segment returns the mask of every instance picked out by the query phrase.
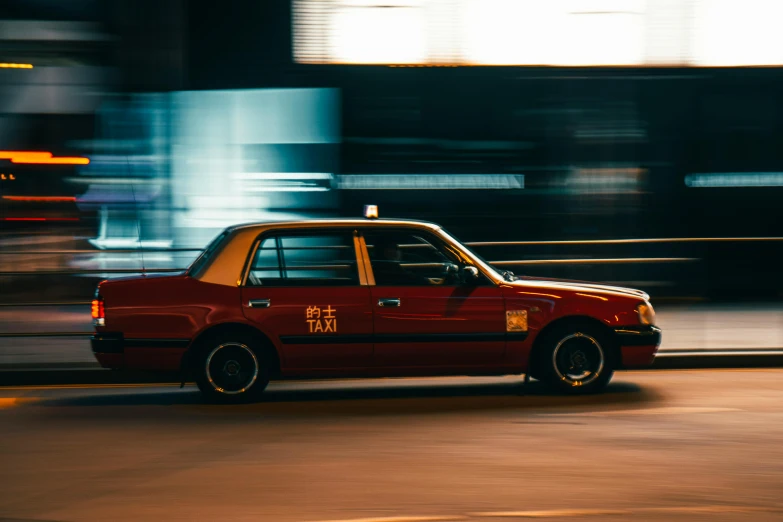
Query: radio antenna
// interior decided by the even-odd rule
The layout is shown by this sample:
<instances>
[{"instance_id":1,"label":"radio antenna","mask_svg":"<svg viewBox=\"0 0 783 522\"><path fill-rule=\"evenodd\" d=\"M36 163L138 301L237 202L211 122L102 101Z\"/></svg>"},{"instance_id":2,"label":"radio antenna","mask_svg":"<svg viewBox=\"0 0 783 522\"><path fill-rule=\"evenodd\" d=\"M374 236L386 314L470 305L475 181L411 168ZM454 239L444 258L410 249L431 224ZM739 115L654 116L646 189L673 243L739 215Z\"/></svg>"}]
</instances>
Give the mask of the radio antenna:
<instances>
[{"instance_id":1,"label":"radio antenna","mask_svg":"<svg viewBox=\"0 0 783 522\"><path fill-rule=\"evenodd\" d=\"M130 163L128 158L126 155L126 162L128 169L129 178L131 181L131 185L130 183L133 198L135 215L136 219L137 236L138 250L141 258L142 272L142 276L146 276L146 271L145 267L144 256L141 239L141 233L140 220L138 208L138 203L135 195L135 191L134 184L132 178Z\"/></svg>"}]
</instances>

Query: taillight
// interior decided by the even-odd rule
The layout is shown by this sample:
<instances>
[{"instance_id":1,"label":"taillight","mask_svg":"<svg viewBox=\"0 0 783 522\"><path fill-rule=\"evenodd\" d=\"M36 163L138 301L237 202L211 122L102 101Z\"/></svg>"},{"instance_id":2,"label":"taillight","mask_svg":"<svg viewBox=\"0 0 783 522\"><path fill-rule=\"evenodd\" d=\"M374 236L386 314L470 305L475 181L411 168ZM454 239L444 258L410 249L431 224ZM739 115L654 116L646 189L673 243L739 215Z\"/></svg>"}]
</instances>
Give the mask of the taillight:
<instances>
[{"instance_id":1,"label":"taillight","mask_svg":"<svg viewBox=\"0 0 783 522\"><path fill-rule=\"evenodd\" d=\"M92 300L91 307L91 315L95 326L105 326L105 317L104 298L98 295L96 299Z\"/></svg>"}]
</instances>

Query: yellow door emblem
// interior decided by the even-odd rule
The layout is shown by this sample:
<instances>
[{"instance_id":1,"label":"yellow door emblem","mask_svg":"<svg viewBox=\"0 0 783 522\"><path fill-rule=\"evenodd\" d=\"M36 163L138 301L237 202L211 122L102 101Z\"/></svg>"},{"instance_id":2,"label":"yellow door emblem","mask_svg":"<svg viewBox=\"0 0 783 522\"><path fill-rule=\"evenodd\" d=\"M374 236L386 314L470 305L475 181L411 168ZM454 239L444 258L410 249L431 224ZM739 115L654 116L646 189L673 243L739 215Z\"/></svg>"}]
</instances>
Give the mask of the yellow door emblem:
<instances>
[{"instance_id":1,"label":"yellow door emblem","mask_svg":"<svg viewBox=\"0 0 783 522\"><path fill-rule=\"evenodd\" d=\"M336 309L332 309L331 305L327 305L327 307L323 309L317 306L308 306L305 311L306 319L309 329L309 333L337 333L337 327Z\"/></svg>"}]
</instances>

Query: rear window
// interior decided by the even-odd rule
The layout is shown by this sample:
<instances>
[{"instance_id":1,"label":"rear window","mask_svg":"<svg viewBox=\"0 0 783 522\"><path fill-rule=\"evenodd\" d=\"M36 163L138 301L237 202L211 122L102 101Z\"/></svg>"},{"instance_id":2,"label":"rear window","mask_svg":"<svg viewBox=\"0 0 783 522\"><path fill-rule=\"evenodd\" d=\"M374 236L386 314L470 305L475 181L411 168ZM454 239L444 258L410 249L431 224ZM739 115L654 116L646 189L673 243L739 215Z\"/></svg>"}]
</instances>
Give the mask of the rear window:
<instances>
[{"instance_id":1,"label":"rear window","mask_svg":"<svg viewBox=\"0 0 783 522\"><path fill-rule=\"evenodd\" d=\"M211 242L208 245L199 257L193 262L188 271L188 274L193 277L198 276L200 272L209 262L214 256L217 251L221 248L224 241L229 235L229 231L226 230L221 233Z\"/></svg>"}]
</instances>

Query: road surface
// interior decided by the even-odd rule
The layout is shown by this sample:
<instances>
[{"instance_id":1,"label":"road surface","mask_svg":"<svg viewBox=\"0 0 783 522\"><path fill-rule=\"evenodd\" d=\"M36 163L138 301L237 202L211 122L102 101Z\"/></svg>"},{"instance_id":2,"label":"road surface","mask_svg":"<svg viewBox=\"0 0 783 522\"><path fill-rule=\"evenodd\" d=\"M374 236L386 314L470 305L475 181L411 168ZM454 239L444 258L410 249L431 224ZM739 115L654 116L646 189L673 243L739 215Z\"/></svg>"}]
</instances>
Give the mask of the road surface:
<instances>
[{"instance_id":1,"label":"road surface","mask_svg":"<svg viewBox=\"0 0 783 522\"><path fill-rule=\"evenodd\" d=\"M196 389L160 385L0 388L0 520L57 521L220 520L294 522L367 520L397 522L448 520L511 521L537 516L554 521L783 520L783 369L632 372L618 374L606 394L580 398L548 395L535 381L521 394L518 378L463 378L288 382L272 384L263 402L236 406L204 405Z\"/></svg>"}]
</instances>

